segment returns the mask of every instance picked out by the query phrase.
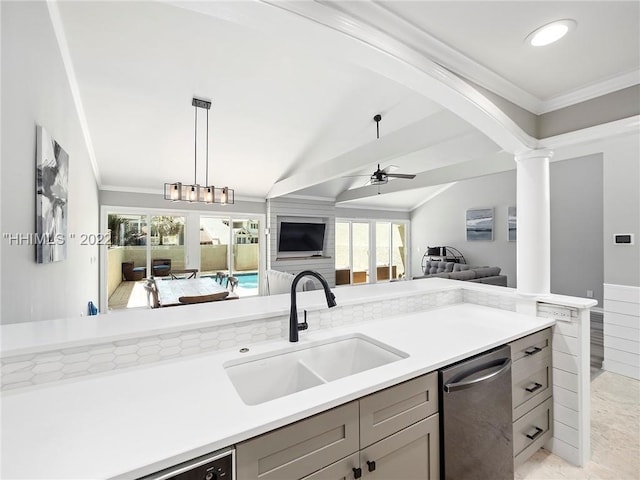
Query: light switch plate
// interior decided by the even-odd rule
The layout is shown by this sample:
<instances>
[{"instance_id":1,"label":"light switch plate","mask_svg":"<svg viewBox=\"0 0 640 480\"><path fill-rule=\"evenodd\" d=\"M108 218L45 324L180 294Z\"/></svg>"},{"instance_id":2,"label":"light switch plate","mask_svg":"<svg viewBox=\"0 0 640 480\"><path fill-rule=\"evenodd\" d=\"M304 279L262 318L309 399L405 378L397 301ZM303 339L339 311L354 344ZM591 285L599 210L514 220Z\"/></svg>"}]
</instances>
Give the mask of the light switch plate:
<instances>
[{"instance_id":1,"label":"light switch plate","mask_svg":"<svg viewBox=\"0 0 640 480\"><path fill-rule=\"evenodd\" d=\"M625 233L623 234L614 234L614 244L617 245L634 245L634 234L632 233Z\"/></svg>"}]
</instances>

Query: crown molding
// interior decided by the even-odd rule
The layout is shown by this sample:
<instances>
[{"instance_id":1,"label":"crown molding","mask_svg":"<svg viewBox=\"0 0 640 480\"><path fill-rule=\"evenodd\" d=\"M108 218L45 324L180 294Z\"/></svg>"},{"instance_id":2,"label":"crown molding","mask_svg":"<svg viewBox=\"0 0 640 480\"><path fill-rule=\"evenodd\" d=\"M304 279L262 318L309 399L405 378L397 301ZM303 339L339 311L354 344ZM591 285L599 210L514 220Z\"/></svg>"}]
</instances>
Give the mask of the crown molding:
<instances>
[{"instance_id":1,"label":"crown molding","mask_svg":"<svg viewBox=\"0 0 640 480\"><path fill-rule=\"evenodd\" d=\"M541 139L539 143L539 148L543 148L553 150L569 147L579 146L584 144L597 142L631 134L638 134L640 131L640 115L631 117L562 134Z\"/></svg>"},{"instance_id":2,"label":"crown molding","mask_svg":"<svg viewBox=\"0 0 640 480\"><path fill-rule=\"evenodd\" d=\"M570 106L605 95L636 85L640 84L640 69L635 69L624 74L593 84L584 87L577 90L542 101L540 107L539 112L533 112L541 114L546 113Z\"/></svg>"},{"instance_id":3,"label":"crown molding","mask_svg":"<svg viewBox=\"0 0 640 480\"><path fill-rule=\"evenodd\" d=\"M395 12L387 6L375 1L369 2L319 2L324 6L350 16L381 31L410 48L424 55L429 59L460 76L467 79L530 112L539 115L570 106L635 85L640 83L640 68L579 89L546 99L542 99L528 92L500 75L438 39L412 21Z\"/></svg>"}]
</instances>

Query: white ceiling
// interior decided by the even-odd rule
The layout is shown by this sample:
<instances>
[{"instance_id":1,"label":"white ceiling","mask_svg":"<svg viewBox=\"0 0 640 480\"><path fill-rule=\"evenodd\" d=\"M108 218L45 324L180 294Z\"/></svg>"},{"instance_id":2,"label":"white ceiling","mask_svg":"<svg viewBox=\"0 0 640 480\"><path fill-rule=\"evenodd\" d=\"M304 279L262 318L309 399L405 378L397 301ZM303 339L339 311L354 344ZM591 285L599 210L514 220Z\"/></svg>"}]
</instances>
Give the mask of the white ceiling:
<instances>
[{"instance_id":1,"label":"white ceiling","mask_svg":"<svg viewBox=\"0 0 640 480\"><path fill-rule=\"evenodd\" d=\"M398 172L417 174L474 162L488 163L501 149L477 130L430 99L328 48L312 32L319 25L309 22L309 34L292 37L289 31L270 29L247 20L247 9L257 2L62 2L57 3L100 176L101 188L160 193L163 182L193 182L194 155L193 96L210 99L210 182L235 188L237 198L265 199L276 182L309 171L308 180L295 194L326 198L340 198L346 189L361 187L367 177L345 177L349 175L371 173L378 163L398 166ZM557 99L589 86L636 72L640 67L639 2L390 2L334 2L323 6L371 21L370 13L375 11L378 20L397 22L430 38L431 56L449 52L445 59L432 59L523 106ZM387 186L369 188L371 195L344 204L376 208L412 209L440 189L424 173L415 180L395 180ZM575 18L579 26L567 40L536 52L522 41L535 28L553 19ZM198 182L204 184L204 135L198 138ZM294 14L260 2L259 6L294 22ZM373 115L383 114L378 141ZM448 171L437 177L455 181L455 174Z\"/></svg>"}]
</instances>

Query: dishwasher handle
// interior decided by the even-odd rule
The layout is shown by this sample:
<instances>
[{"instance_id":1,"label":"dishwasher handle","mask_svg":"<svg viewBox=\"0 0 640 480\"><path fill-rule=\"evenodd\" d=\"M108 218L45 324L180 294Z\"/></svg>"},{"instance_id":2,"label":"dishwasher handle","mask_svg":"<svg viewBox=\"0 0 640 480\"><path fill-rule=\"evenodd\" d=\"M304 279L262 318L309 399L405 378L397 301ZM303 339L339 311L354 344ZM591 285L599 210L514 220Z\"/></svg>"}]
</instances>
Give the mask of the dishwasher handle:
<instances>
[{"instance_id":1,"label":"dishwasher handle","mask_svg":"<svg viewBox=\"0 0 640 480\"><path fill-rule=\"evenodd\" d=\"M448 383L443 386L444 392L449 393L470 388L478 384L492 379L500 375L509 369L511 364L511 358L504 358L493 361L486 364L477 369L473 370L463 377L452 383ZM464 379L476 373L496 367L497 366L501 367L496 371L472 380L464 381Z\"/></svg>"}]
</instances>

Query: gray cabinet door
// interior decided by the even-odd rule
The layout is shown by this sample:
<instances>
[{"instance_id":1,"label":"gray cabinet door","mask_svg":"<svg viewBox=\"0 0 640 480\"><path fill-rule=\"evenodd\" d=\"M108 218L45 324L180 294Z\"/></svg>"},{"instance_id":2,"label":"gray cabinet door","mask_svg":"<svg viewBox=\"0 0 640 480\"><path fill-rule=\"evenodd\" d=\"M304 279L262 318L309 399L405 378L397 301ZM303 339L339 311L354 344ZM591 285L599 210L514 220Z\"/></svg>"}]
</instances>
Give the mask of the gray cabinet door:
<instances>
[{"instance_id":1,"label":"gray cabinet door","mask_svg":"<svg viewBox=\"0 0 640 480\"><path fill-rule=\"evenodd\" d=\"M238 444L236 448L237 478L243 480L279 480L300 479L358 451L358 402L354 401L333 409Z\"/></svg>"},{"instance_id":2,"label":"gray cabinet door","mask_svg":"<svg viewBox=\"0 0 640 480\"><path fill-rule=\"evenodd\" d=\"M361 449L388 436L433 414L438 411L438 384L437 371L367 396L360 399L360 443Z\"/></svg>"},{"instance_id":3,"label":"gray cabinet door","mask_svg":"<svg viewBox=\"0 0 640 480\"><path fill-rule=\"evenodd\" d=\"M355 453L328 466L300 480L350 480L354 479L354 469L359 468L359 454Z\"/></svg>"},{"instance_id":4,"label":"gray cabinet door","mask_svg":"<svg viewBox=\"0 0 640 480\"><path fill-rule=\"evenodd\" d=\"M427 418L360 451L360 462L363 479L380 480L436 480L440 479L439 456L439 430L438 413Z\"/></svg>"}]
</instances>

